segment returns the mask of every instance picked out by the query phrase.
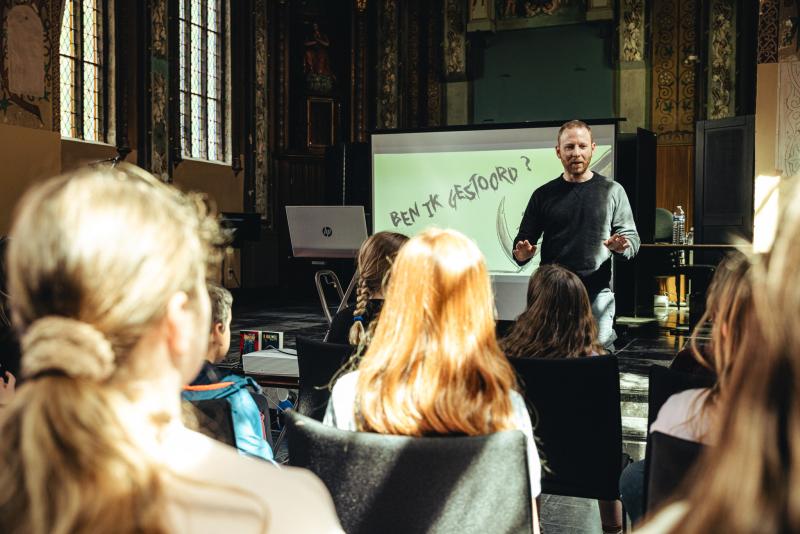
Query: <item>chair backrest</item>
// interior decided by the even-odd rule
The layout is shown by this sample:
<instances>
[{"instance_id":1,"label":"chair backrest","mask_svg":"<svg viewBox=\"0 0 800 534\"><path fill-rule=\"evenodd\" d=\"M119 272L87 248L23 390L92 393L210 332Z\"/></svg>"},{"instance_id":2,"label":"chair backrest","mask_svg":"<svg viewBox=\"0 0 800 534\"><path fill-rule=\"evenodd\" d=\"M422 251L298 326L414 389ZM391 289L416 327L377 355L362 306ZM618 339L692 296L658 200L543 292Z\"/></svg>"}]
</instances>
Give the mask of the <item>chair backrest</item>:
<instances>
[{"instance_id":1,"label":"chair backrest","mask_svg":"<svg viewBox=\"0 0 800 534\"><path fill-rule=\"evenodd\" d=\"M235 448L236 446L236 440L230 406L227 400L222 398L212 399L189 401L197 410L198 427L197 430L203 434Z\"/></svg>"},{"instance_id":2,"label":"chair backrest","mask_svg":"<svg viewBox=\"0 0 800 534\"><path fill-rule=\"evenodd\" d=\"M672 369L659 365L651 365L649 372L648 401L648 422L647 429L648 433L645 451L645 470L643 502L650 503L649 488L650 484L649 477L652 469L658 469L662 467L653 465L655 460L652 453L652 434L649 434L649 430L656 418L660 409L671 395L690 389L712 386L716 378L706 374L689 373Z\"/></svg>"},{"instance_id":3,"label":"chair backrest","mask_svg":"<svg viewBox=\"0 0 800 534\"><path fill-rule=\"evenodd\" d=\"M350 345L343 345L321 342L298 336L296 342L299 377L299 385L298 400L295 409L301 413L322 422L330 395L329 384L334 375L352 353L353 349Z\"/></svg>"},{"instance_id":4,"label":"chair backrest","mask_svg":"<svg viewBox=\"0 0 800 534\"><path fill-rule=\"evenodd\" d=\"M650 457L647 487L647 512L658 509L670 499L688 474L705 448L704 444L688 441L659 432L655 432L650 435Z\"/></svg>"},{"instance_id":5,"label":"chair backrest","mask_svg":"<svg viewBox=\"0 0 800 534\"><path fill-rule=\"evenodd\" d=\"M672 369L659 365L652 365L649 370L648 405L648 430L654 421L659 411L668 398L672 395L688 389L710 387L714 382L714 378L710 375L689 373Z\"/></svg>"},{"instance_id":6,"label":"chair backrest","mask_svg":"<svg viewBox=\"0 0 800 534\"><path fill-rule=\"evenodd\" d=\"M592 356L594 357L556 359L516 358L510 359L519 377L530 410L543 467L542 493L611 500L619 498L618 481L623 466L621 418L618 363L615 356Z\"/></svg>"},{"instance_id":7,"label":"chair backrest","mask_svg":"<svg viewBox=\"0 0 800 534\"><path fill-rule=\"evenodd\" d=\"M291 411L287 418L290 464L310 469L325 483L333 498L339 518L348 534L384 532L475 533L532 532L532 504L524 435L518 431L508 431L480 437L409 437L345 431L329 427Z\"/></svg>"},{"instance_id":8,"label":"chair backrest","mask_svg":"<svg viewBox=\"0 0 800 534\"><path fill-rule=\"evenodd\" d=\"M654 242L672 242L672 214L669 209L661 208L655 208Z\"/></svg>"}]
</instances>

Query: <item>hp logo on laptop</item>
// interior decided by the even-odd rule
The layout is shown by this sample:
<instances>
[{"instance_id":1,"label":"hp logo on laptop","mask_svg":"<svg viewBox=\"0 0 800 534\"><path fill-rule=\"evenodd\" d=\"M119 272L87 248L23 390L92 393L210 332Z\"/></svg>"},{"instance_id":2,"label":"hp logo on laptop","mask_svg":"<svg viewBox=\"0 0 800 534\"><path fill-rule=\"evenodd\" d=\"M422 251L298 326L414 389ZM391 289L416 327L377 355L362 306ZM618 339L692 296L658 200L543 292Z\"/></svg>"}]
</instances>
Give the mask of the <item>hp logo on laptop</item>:
<instances>
[{"instance_id":1,"label":"hp logo on laptop","mask_svg":"<svg viewBox=\"0 0 800 534\"><path fill-rule=\"evenodd\" d=\"M331 228L328 226L326 226L322 228L322 233L325 237L329 237L331 236L333 232Z\"/></svg>"}]
</instances>

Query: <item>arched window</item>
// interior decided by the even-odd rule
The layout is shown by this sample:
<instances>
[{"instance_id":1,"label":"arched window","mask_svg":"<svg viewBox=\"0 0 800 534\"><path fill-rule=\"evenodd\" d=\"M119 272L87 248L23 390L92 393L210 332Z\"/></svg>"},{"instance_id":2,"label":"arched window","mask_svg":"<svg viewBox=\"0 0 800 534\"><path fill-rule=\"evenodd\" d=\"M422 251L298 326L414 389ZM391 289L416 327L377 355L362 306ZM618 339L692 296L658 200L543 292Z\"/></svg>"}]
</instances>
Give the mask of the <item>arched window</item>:
<instances>
[{"instance_id":1,"label":"arched window","mask_svg":"<svg viewBox=\"0 0 800 534\"><path fill-rule=\"evenodd\" d=\"M60 69L60 129L62 136L101 142L108 142L109 88L108 60L109 54L109 21L108 0L66 0L61 25L59 53Z\"/></svg>"},{"instance_id":2,"label":"arched window","mask_svg":"<svg viewBox=\"0 0 800 534\"><path fill-rule=\"evenodd\" d=\"M179 30L179 51L180 127L182 152L184 156L215 161L227 161L229 149L227 121L228 90L227 77L227 39L226 0L178 0Z\"/></svg>"}]
</instances>

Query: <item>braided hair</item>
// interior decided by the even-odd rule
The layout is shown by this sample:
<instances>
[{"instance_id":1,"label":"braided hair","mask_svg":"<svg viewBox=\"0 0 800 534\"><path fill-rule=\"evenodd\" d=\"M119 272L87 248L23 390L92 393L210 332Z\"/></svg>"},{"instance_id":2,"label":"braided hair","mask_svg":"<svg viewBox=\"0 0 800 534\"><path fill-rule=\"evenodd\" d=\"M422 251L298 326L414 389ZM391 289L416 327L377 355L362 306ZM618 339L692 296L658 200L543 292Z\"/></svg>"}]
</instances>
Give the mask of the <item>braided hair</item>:
<instances>
[{"instance_id":1,"label":"braided hair","mask_svg":"<svg viewBox=\"0 0 800 534\"><path fill-rule=\"evenodd\" d=\"M357 260L358 278L356 294L356 305L353 313L354 321L349 333L349 342L360 349L355 352L361 354L363 348L368 344L376 323L377 315L371 318L368 308L369 302L377 295L382 293L382 289L388 281L388 276L391 265L401 246L409 239L405 235L393 232L378 232L366 240L361 246Z\"/></svg>"}]
</instances>

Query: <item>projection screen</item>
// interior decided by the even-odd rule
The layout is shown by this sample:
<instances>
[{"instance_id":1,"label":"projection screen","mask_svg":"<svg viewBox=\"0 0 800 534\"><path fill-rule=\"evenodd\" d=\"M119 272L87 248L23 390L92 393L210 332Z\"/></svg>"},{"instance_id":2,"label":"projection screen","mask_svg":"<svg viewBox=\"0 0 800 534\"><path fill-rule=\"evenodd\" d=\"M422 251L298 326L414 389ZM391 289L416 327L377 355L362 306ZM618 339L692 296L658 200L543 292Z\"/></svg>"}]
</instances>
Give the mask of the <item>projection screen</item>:
<instances>
[{"instance_id":1,"label":"projection screen","mask_svg":"<svg viewBox=\"0 0 800 534\"><path fill-rule=\"evenodd\" d=\"M559 125L541 127L516 127L466 130L384 133L372 134L373 231L390 230L412 236L431 226L456 229L473 239L483 253L493 280L498 318L512 320L524 309L527 280L539 263L538 253L526 267L519 267L511 257L512 243L531 194L535 189L560 175L564 170L554 150ZM590 169L613 179L615 123L591 124L596 147Z\"/></svg>"}]
</instances>

